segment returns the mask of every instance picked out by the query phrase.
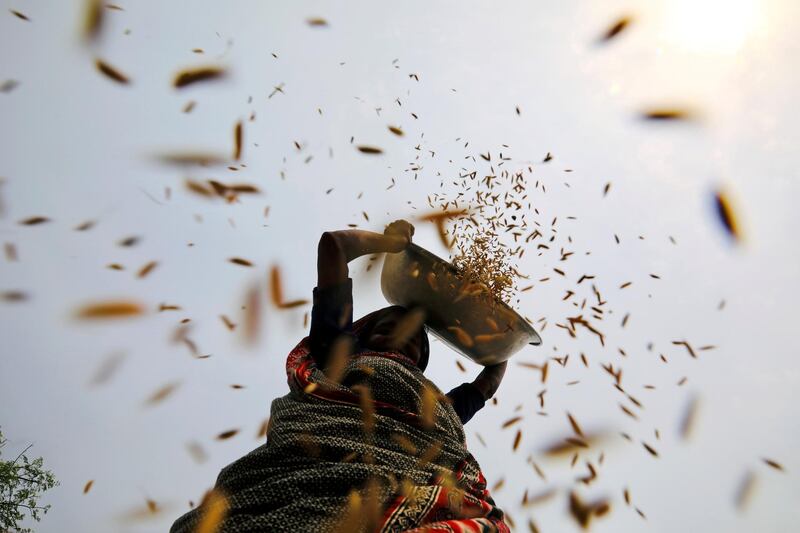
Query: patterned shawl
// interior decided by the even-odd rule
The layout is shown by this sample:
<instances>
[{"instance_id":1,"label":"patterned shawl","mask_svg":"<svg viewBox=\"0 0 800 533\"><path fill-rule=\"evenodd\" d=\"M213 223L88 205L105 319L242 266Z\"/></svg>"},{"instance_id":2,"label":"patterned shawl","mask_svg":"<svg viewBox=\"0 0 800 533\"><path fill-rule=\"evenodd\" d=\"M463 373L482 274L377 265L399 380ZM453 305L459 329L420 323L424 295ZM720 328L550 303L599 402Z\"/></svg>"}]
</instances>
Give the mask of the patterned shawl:
<instances>
[{"instance_id":1,"label":"patterned shawl","mask_svg":"<svg viewBox=\"0 0 800 533\"><path fill-rule=\"evenodd\" d=\"M347 362L340 384L330 381L309 356L307 337L289 353L286 367L290 393L273 401L267 443L224 468L218 476L214 492L225 497L228 510L219 530L229 532L262 531L350 532L361 531L433 531L508 532L501 509L495 507L478 464L466 448L464 429L452 406L411 360L398 353L360 352ZM202 505L179 518L172 527L171 533L192 532L211 510Z\"/></svg>"}]
</instances>

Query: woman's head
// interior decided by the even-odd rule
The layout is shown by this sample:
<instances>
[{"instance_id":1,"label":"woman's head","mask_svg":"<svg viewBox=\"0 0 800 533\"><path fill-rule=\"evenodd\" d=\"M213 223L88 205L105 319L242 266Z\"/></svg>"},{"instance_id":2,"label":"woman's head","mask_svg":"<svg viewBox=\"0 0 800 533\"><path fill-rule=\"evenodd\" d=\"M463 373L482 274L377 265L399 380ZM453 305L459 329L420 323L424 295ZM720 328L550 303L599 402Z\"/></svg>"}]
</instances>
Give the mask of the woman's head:
<instances>
[{"instance_id":1,"label":"woman's head","mask_svg":"<svg viewBox=\"0 0 800 533\"><path fill-rule=\"evenodd\" d=\"M391 306L376 311L361 318L354 325L354 330L358 337L360 345L366 349L385 352L392 351L401 353L415 362L420 369L424 371L428 363L429 355L429 343L422 319L421 310L409 310L400 306Z\"/></svg>"}]
</instances>

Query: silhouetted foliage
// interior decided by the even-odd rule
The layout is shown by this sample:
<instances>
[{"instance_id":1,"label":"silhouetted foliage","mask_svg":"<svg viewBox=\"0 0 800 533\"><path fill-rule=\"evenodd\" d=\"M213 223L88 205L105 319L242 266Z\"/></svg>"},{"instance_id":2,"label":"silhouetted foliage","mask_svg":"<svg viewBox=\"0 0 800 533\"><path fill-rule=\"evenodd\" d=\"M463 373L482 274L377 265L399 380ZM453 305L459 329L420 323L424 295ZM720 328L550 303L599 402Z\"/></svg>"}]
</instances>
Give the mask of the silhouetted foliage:
<instances>
[{"instance_id":1,"label":"silhouetted foliage","mask_svg":"<svg viewBox=\"0 0 800 533\"><path fill-rule=\"evenodd\" d=\"M59 484L53 473L43 468L43 461L41 457L32 460L25 454L33 445L27 447L12 460L7 461L0 458L0 531L17 531L21 533L30 533L31 529L18 529L19 523L25 519L26 515L38 522L45 513L50 509L50 505L43 506L37 505L41 494ZM0 431L0 456L7 441Z\"/></svg>"}]
</instances>

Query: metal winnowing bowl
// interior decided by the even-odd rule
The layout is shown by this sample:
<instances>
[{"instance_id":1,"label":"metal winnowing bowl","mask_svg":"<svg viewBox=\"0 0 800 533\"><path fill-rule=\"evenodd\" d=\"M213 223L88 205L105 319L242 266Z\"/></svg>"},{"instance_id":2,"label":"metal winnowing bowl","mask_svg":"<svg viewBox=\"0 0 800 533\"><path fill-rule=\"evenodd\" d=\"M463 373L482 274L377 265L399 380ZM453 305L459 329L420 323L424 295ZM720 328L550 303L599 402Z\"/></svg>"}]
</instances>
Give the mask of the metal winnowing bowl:
<instances>
[{"instance_id":1,"label":"metal winnowing bowl","mask_svg":"<svg viewBox=\"0 0 800 533\"><path fill-rule=\"evenodd\" d=\"M482 365L491 365L505 361L526 345L541 345L541 338L529 323L506 304L496 301L485 286L464 281L459 277L456 269L450 263L412 243L404 252L386 254L381 277L381 289L388 302L408 308L421 307L426 313L425 323L426 329L459 353Z\"/></svg>"}]
</instances>

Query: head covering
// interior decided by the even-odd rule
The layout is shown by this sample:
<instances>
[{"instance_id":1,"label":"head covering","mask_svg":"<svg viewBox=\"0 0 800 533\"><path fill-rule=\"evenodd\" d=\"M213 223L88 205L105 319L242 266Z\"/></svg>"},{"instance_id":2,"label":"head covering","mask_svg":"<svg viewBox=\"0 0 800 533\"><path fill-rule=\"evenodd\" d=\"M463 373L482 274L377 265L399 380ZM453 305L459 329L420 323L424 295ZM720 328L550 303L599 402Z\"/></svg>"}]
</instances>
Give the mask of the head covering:
<instances>
[{"instance_id":1,"label":"head covering","mask_svg":"<svg viewBox=\"0 0 800 533\"><path fill-rule=\"evenodd\" d=\"M400 312L404 314L408 312L407 308L397 305L393 305L372 312L362 317L353 323L353 331L358 338L359 344L363 347L371 332L375 324L384 317L390 314ZM420 357L417 365L423 373L429 363L429 342L426 327L421 328Z\"/></svg>"}]
</instances>

